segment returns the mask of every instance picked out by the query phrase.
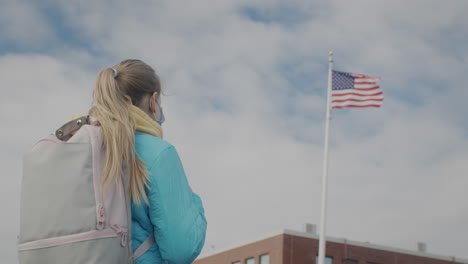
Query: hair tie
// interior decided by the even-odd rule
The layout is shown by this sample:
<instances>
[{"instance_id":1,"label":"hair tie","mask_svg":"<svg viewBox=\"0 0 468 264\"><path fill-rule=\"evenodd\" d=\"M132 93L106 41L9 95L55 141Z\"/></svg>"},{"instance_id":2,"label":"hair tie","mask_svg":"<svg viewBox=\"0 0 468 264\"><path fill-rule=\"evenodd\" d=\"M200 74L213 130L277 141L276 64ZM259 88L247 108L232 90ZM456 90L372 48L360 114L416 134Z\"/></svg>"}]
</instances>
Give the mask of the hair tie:
<instances>
[{"instance_id":1,"label":"hair tie","mask_svg":"<svg viewBox=\"0 0 468 264\"><path fill-rule=\"evenodd\" d=\"M112 68L112 69L114 73L114 79L116 79L118 75L118 71L114 68Z\"/></svg>"}]
</instances>

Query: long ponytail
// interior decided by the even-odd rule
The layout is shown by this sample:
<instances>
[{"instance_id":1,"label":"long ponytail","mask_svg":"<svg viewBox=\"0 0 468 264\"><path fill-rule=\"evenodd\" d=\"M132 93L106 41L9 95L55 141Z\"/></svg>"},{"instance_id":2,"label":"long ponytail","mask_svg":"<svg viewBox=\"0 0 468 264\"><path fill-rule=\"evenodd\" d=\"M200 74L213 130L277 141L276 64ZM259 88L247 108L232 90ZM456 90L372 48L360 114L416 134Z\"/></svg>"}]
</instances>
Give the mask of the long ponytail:
<instances>
[{"instance_id":1,"label":"long ponytail","mask_svg":"<svg viewBox=\"0 0 468 264\"><path fill-rule=\"evenodd\" d=\"M108 68L101 71L97 78L94 93L94 106L90 109L89 114L97 118L101 126L101 139L106 150L106 160L104 168L102 185L105 191L110 182L120 182L124 174L124 169L128 170L130 177L129 182L131 197L136 204L140 204L142 199L148 204L148 199L145 190L148 185L149 176L141 160L137 157L134 145L136 124L134 119L130 113L130 107L132 103L132 98L128 96L127 88L118 81L119 76L114 76L114 72L112 68Z\"/></svg>"}]
</instances>

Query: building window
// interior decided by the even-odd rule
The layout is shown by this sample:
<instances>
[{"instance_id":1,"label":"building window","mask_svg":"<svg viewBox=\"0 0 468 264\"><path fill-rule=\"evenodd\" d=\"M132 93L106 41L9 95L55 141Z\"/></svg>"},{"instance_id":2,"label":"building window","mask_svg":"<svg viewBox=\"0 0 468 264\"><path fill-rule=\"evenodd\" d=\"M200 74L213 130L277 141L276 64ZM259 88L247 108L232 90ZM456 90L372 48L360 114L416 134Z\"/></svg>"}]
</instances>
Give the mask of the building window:
<instances>
[{"instance_id":1,"label":"building window","mask_svg":"<svg viewBox=\"0 0 468 264\"><path fill-rule=\"evenodd\" d=\"M333 257L325 257L325 259L324 264L333 264ZM316 258L316 264L317 264L319 263L318 256Z\"/></svg>"},{"instance_id":2,"label":"building window","mask_svg":"<svg viewBox=\"0 0 468 264\"><path fill-rule=\"evenodd\" d=\"M253 258L249 258L245 260L245 264L255 264L255 259Z\"/></svg>"},{"instance_id":3,"label":"building window","mask_svg":"<svg viewBox=\"0 0 468 264\"><path fill-rule=\"evenodd\" d=\"M261 255L260 258L260 264L270 264L270 258L269 254L263 254L265 255Z\"/></svg>"},{"instance_id":4,"label":"building window","mask_svg":"<svg viewBox=\"0 0 468 264\"><path fill-rule=\"evenodd\" d=\"M356 260L349 259L345 259L343 262L343 264L358 264L358 261Z\"/></svg>"},{"instance_id":5,"label":"building window","mask_svg":"<svg viewBox=\"0 0 468 264\"><path fill-rule=\"evenodd\" d=\"M232 264L241 264L241 262L239 261L234 261L236 262L232 262Z\"/></svg>"}]
</instances>

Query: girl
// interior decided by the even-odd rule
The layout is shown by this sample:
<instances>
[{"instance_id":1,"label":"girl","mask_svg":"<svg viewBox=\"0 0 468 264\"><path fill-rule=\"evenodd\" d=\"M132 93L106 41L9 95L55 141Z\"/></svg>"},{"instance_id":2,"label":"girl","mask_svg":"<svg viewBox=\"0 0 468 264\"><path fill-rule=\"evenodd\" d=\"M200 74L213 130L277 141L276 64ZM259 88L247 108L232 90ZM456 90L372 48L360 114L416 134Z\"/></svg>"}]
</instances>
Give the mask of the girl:
<instances>
[{"instance_id":1,"label":"girl","mask_svg":"<svg viewBox=\"0 0 468 264\"><path fill-rule=\"evenodd\" d=\"M110 68L104 69L99 73L94 92L94 104L89 114L97 119L101 126L102 135L107 152L103 183L105 185L123 175L123 168L128 169L130 176L130 192L132 200L132 246L134 251L150 236L154 235L155 243L135 262L139 264L147 264L167 263L180 264L191 263L199 255L204 243L207 224L204 215L204 210L200 198L191 191L178 155L174 147L162 139L163 134L161 125L164 121L164 115L161 106L161 86L159 78L151 67L139 60L126 60Z\"/></svg>"}]
</instances>

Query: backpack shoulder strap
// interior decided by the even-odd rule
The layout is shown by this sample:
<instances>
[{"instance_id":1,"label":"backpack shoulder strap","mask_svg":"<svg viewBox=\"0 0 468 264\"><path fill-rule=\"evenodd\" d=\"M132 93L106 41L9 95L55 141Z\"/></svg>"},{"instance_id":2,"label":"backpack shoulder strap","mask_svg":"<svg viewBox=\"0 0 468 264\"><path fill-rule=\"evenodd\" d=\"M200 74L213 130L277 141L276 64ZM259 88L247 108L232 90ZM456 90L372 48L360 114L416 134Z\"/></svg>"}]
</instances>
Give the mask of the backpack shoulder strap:
<instances>
[{"instance_id":1,"label":"backpack shoulder strap","mask_svg":"<svg viewBox=\"0 0 468 264\"><path fill-rule=\"evenodd\" d=\"M133 260L135 260L139 257L141 256L147 251L155 244L155 240L154 233L151 233L145 241L138 247L134 253L133 258Z\"/></svg>"}]
</instances>

